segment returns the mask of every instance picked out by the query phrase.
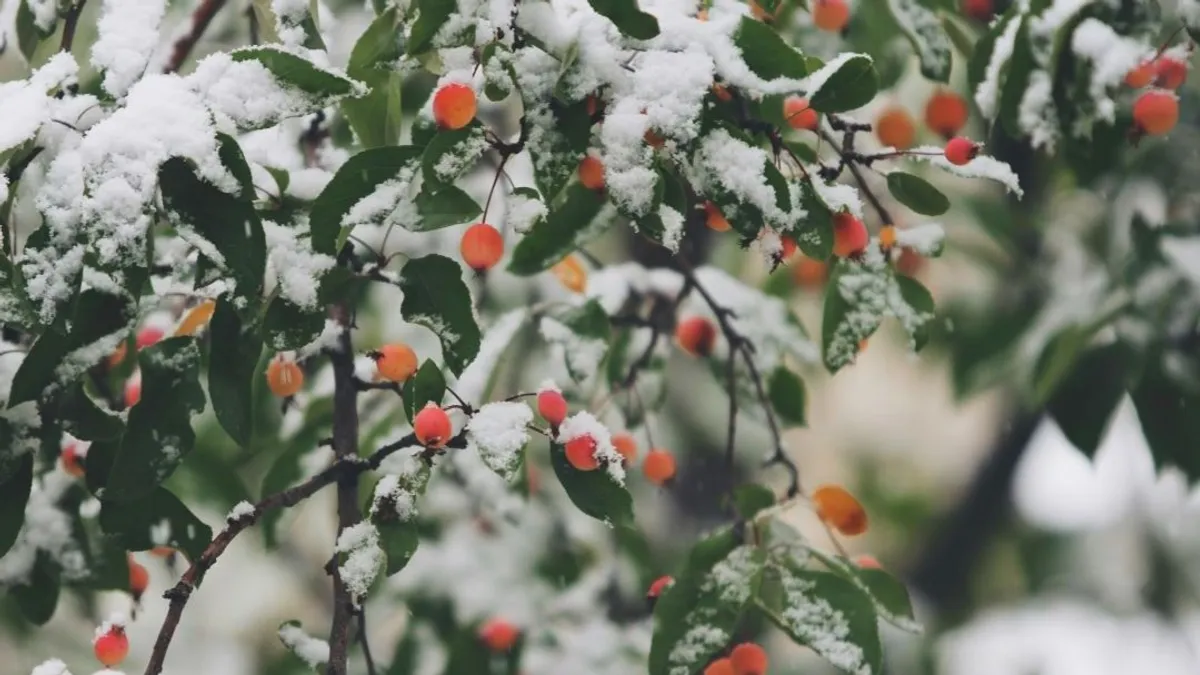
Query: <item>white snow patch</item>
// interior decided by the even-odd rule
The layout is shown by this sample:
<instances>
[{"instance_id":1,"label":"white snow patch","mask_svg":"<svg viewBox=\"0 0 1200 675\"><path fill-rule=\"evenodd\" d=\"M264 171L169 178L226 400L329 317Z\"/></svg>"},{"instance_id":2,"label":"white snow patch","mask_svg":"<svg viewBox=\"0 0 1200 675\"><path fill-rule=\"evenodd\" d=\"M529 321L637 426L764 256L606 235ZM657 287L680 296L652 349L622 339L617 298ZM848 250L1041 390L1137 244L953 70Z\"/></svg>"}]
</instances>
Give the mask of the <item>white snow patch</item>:
<instances>
[{"instance_id":1,"label":"white snow patch","mask_svg":"<svg viewBox=\"0 0 1200 675\"><path fill-rule=\"evenodd\" d=\"M507 480L511 481L521 463L521 452L529 440L528 426L533 420L533 411L526 403L500 401L483 405L471 418L466 427L468 440L477 450L484 463Z\"/></svg>"}]
</instances>

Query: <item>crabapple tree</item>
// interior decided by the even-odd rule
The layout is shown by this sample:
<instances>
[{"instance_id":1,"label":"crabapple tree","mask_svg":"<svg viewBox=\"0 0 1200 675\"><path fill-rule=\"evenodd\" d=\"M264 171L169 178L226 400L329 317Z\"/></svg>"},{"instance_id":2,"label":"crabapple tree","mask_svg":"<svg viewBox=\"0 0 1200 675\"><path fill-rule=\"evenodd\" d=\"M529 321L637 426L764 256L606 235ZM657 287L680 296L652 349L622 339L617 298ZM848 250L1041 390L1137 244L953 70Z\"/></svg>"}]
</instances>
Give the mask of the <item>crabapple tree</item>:
<instances>
[{"instance_id":1,"label":"crabapple tree","mask_svg":"<svg viewBox=\"0 0 1200 675\"><path fill-rule=\"evenodd\" d=\"M129 591L129 616L98 617L92 652L100 667L155 675L169 671L191 597L222 592L204 579L228 548L257 530L268 549L279 548L285 512L329 492L337 528L326 535L328 615L320 626L288 621L277 632L291 666L328 673L763 675L773 670L764 635L781 634L850 674L884 673L881 624L919 633L906 586L870 556L849 557L840 540L867 532L872 520L854 493L805 473L783 432L806 423L805 374L850 368L882 323L896 323L913 352L933 343L951 355L964 392L981 377L1006 378L1031 416L1049 414L1090 455L1118 398L1131 391L1156 459L1198 475L1197 293L1162 251L1172 230L1133 220L1131 263L1101 272L1093 313L1037 313L1064 303L1048 280L1057 248L1028 227L989 227L1012 259L992 271L1021 302L997 302L989 316L936 304L917 272L948 245L939 217L960 205L944 191L971 189L1031 218L1047 208L1030 155L1085 184L1135 158L1190 114L1174 91L1185 85L1200 3L1135 0L486 0L194 0L16 0L11 44L24 60L24 77L0 85L0 329L0 583L27 624L44 625L58 610L60 592ZM690 451L658 442L669 419L668 356L709 371L721 394L720 475L704 489L719 516L672 557L643 526L645 495L673 494L688 477ZM367 607L410 617L385 666L366 640ZM130 645L128 631L146 602L167 607L153 644ZM169 591L152 598L143 551L176 561ZM817 288L823 293L819 332L806 329L788 300ZM919 111L892 97L909 65L929 90ZM814 513L828 536L812 541L788 525L793 511ZM34 673L56 675L97 666L49 659Z\"/></svg>"}]
</instances>

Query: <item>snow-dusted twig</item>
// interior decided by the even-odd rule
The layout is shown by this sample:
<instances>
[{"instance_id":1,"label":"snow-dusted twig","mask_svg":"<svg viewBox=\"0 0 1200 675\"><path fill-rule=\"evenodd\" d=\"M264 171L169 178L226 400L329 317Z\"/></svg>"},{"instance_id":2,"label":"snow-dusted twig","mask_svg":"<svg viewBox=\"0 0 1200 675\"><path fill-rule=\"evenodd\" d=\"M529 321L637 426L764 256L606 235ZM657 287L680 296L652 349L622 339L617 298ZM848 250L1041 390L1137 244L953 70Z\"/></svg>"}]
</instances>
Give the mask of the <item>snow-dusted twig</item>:
<instances>
[{"instance_id":1,"label":"snow-dusted twig","mask_svg":"<svg viewBox=\"0 0 1200 675\"><path fill-rule=\"evenodd\" d=\"M333 312L343 328L339 336L337 348L329 351L334 378L332 437L335 456L342 460L357 456L359 429L358 397L359 389L356 385L353 347L350 332L350 312L345 306L333 307ZM345 675L349 646L351 625L356 611L354 599L342 578L338 567L332 566L334 585L334 608L329 641L330 655L326 670L329 675ZM359 522L362 516L358 503L358 474L340 476L337 482L338 535Z\"/></svg>"},{"instance_id":2,"label":"snow-dusted twig","mask_svg":"<svg viewBox=\"0 0 1200 675\"><path fill-rule=\"evenodd\" d=\"M64 23L60 46L60 51L69 52L72 50L74 39L79 18L82 13L86 0L77 0L68 7L64 16Z\"/></svg>"},{"instance_id":3,"label":"snow-dusted twig","mask_svg":"<svg viewBox=\"0 0 1200 675\"><path fill-rule=\"evenodd\" d=\"M217 12L225 5L226 0L203 0L193 13L191 21L191 29L175 42L170 60L164 69L165 73L173 73L178 71L191 53Z\"/></svg>"},{"instance_id":4,"label":"snow-dusted twig","mask_svg":"<svg viewBox=\"0 0 1200 675\"><path fill-rule=\"evenodd\" d=\"M861 192L880 216L883 225L890 225L895 224L890 214L868 185L858 165L861 161L861 156L854 151L854 133L861 128L857 126L847 127L845 122L831 116L830 120L835 129L842 127L843 137L839 152L841 159L841 166L848 168L858 184ZM818 128L819 134L832 146L838 149L839 145L833 135L824 129Z\"/></svg>"}]
</instances>

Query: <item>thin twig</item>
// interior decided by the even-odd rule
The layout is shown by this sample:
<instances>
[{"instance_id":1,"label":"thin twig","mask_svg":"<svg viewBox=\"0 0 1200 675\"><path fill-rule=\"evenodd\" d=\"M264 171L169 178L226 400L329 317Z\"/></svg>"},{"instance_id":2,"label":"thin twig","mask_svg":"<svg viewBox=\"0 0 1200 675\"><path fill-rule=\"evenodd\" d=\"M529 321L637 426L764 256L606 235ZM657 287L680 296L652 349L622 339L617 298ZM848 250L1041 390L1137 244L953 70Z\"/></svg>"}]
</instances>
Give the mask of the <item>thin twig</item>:
<instances>
[{"instance_id":1,"label":"thin twig","mask_svg":"<svg viewBox=\"0 0 1200 675\"><path fill-rule=\"evenodd\" d=\"M70 5L66 11L64 18L64 23L60 46L60 51L65 52L71 52L79 18L82 13L86 0L77 0Z\"/></svg>"},{"instance_id":2,"label":"thin twig","mask_svg":"<svg viewBox=\"0 0 1200 675\"><path fill-rule=\"evenodd\" d=\"M878 213L884 225L894 224L894 220L867 183L862 173L854 160L856 156L853 149L853 131L846 131L843 140L842 148L838 151L842 159L841 165L850 170L864 195ZM824 138L834 147L838 147L836 140L829 132L823 129L819 129L820 135Z\"/></svg>"},{"instance_id":3,"label":"thin twig","mask_svg":"<svg viewBox=\"0 0 1200 675\"><path fill-rule=\"evenodd\" d=\"M367 634L367 626L365 612L365 607L360 607L358 611L358 639L362 649L367 668L367 675L377 675L377 671L374 659L371 651Z\"/></svg>"},{"instance_id":4,"label":"thin twig","mask_svg":"<svg viewBox=\"0 0 1200 675\"><path fill-rule=\"evenodd\" d=\"M737 419L736 359L740 351L730 342L730 350L727 361L727 382L729 398L726 447L725 456L727 487L731 509L733 491L736 483L735 474L735 443Z\"/></svg>"},{"instance_id":5,"label":"thin twig","mask_svg":"<svg viewBox=\"0 0 1200 675\"><path fill-rule=\"evenodd\" d=\"M189 56L216 14L225 4L227 0L203 0L193 13L191 21L191 29L177 40L174 45L171 57L164 69L164 73L174 73L178 71Z\"/></svg>"}]
</instances>

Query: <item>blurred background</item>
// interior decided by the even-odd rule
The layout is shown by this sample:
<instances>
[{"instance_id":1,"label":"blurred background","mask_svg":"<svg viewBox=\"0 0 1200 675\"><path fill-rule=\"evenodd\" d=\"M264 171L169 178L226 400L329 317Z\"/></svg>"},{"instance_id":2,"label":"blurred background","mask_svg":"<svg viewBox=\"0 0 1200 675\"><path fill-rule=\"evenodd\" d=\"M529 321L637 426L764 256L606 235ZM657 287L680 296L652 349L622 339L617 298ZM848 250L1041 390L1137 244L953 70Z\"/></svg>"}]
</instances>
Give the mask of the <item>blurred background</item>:
<instances>
[{"instance_id":1,"label":"blurred background","mask_svg":"<svg viewBox=\"0 0 1200 675\"><path fill-rule=\"evenodd\" d=\"M807 387L807 427L787 429L788 448L808 489L825 482L845 484L863 500L872 521L868 533L844 542L851 554L870 554L909 585L924 635L885 631L887 672L902 675L1180 675L1200 672L1200 495L1181 472L1156 465L1133 403L1124 398L1108 421L1093 459L1077 450L1053 420L1027 404L1030 374L1050 338L1071 320L1098 311L1127 272L1137 231L1172 226L1176 235L1158 265L1178 277L1171 293L1200 297L1200 241L1194 237L1200 169L1195 89L1189 82L1181 91L1184 119L1169 138L1121 148L1112 171L1082 178L1058 157L1041 155L983 123L973 105L967 132L1016 169L1027 194L1019 201L993 185L913 168L951 196L952 210L940 219L949 239L941 258L913 260L909 271L930 288L940 311L930 346L914 356L898 326L885 324L852 365L831 378L818 363L795 363ZM644 452L652 440L680 458L680 475L669 489L631 477L641 541L615 541L608 529L574 511L551 478L544 440L533 440L531 468L515 491L466 455L435 476L421 510L427 537L411 563L367 603L368 639L386 675L442 673L454 626L500 615L530 631L555 626L552 639L527 652L527 673L633 673L650 640L642 594L651 579L671 571L699 533L721 522L722 449L727 399L708 366L671 348L643 394L662 403L634 432ZM324 566L336 530L333 493L328 491L237 539L193 596L167 660L169 675L287 675L311 670L279 644L279 624L295 619L318 638L327 630L331 596ZM329 457L316 441L328 434L330 372L316 360L307 365L313 385L285 412L263 387L254 452L239 451L208 414L196 419L198 450L168 484L206 523L216 526L233 505L313 474ZM125 593L63 593L52 621L40 628L27 624L8 595L0 597L0 673L24 674L50 657L62 658L77 673L91 671L91 630L114 610L132 615L127 672L141 672L167 607L160 594L176 582L187 561L145 552L134 557L150 570L150 588L138 604ZM787 16L798 45L821 57L848 49L871 52L888 88L853 117L870 122L885 108L901 106L915 119L919 144L942 142L921 123L925 103L940 87L925 80L895 34L881 39L870 2L859 2L844 37L814 31L802 10ZM732 238L701 228L687 234L687 250L793 305L809 335L820 336L822 270L796 257L773 272ZM424 358L439 353L431 334L398 318L396 293L372 289L355 338L362 352L385 342L406 341ZM548 377L563 377L562 357L519 331L501 369L496 395L527 391ZM498 269L488 277L482 316L489 326L508 308L571 297L550 274L518 279ZM331 63L342 64L373 13L361 2L319 2ZM461 227L421 235L360 229L356 234L383 253L441 252L456 258ZM664 253L619 227L588 249L600 261L662 266ZM782 491L784 475L759 468L768 444L766 430L751 418L738 431L740 480L761 480ZM295 120L242 141L250 160L278 166L295 147L309 120ZM772 675L832 672L831 667L766 627L751 627L772 651ZM389 393L366 396L365 449L401 436L409 430ZM248 42L248 3L232 0L217 15L198 54ZM428 116L425 100L437 77L415 74L405 82L405 114ZM484 102L480 115L497 129L515 130L515 104ZM804 535L819 543L828 537L809 509L800 504L786 515ZM9 29L0 79L24 78L27 69ZM163 43L165 52L194 7L172 1ZM486 195L496 168L485 161L464 187L475 197ZM94 37L96 0L87 4L75 46L80 55ZM958 52L949 89L968 97L964 56ZM968 45L987 25L965 15L957 23ZM530 184L529 166L518 158L507 169L516 184ZM928 221L893 204L901 229ZM173 322L184 307L166 306L147 322ZM291 181L296 198L329 177ZM7 0L1 21L11 28L19 0ZM37 220L36 213L17 213L23 227ZM883 194L881 176L867 176ZM821 151L809 137L794 138Z\"/></svg>"}]
</instances>

